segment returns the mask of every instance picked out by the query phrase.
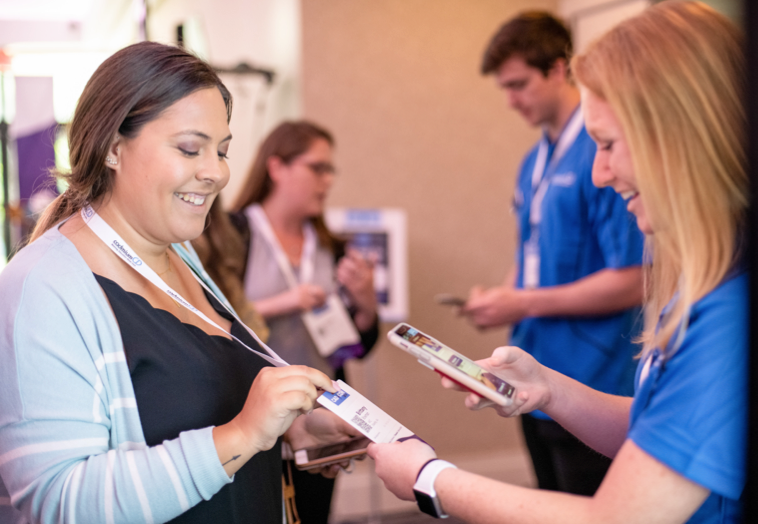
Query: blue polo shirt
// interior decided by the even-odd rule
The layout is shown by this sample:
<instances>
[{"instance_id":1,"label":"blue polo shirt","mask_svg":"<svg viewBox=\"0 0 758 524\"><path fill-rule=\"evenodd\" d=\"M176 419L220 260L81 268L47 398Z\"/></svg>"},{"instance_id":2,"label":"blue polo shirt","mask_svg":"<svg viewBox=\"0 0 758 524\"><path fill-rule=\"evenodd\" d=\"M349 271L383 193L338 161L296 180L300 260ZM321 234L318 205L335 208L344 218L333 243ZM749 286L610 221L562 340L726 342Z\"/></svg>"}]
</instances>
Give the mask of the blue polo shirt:
<instances>
[{"instance_id":1,"label":"blue polo shirt","mask_svg":"<svg viewBox=\"0 0 758 524\"><path fill-rule=\"evenodd\" d=\"M596 188L590 176L597 146L583 127L575 141L554 166L549 165L556 144L549 145L547 167L544 175L550 182L542 203L542 218L539 226L539 283L543 287L572 283L605 268L622 268L641 264L644 240L633 215L626 210L626 202L610 188ZM513 328L511 343L529 352L541 363L600 391L632 396L635 365L633 357L639 349L631 340L639 333L642 321L639 307L621 313L597 317L553 317L525 318ZM523 161L514 197L514 206L520 235L516 258L518 269L516 288L523 288L524 248L532 233L529 217L533 191L532 176L539 148L538 143ZM535 417L548 418L542 412L532 412Z\"/></svg>"},{"instance_id":2,"label":"blue polo shirt","mask_svg":"<svg viewBox=\"0 0 758 524\"><path fill-rule=\"evenodd\" d=\"M678 349L672 353L675 335L667 348L665 359L657 348L651 353L650 362L641 362L637 374L637 389L631 409L628 436L639 448L688 479L711 490L711 494L688 523L740 523L741 497L746 480L747 459L748 381L748 276L743 272L725 282L692 306L689 318L689 325ZM646 377L639 383L647 366Z\"/></svg>"}]
</instances>

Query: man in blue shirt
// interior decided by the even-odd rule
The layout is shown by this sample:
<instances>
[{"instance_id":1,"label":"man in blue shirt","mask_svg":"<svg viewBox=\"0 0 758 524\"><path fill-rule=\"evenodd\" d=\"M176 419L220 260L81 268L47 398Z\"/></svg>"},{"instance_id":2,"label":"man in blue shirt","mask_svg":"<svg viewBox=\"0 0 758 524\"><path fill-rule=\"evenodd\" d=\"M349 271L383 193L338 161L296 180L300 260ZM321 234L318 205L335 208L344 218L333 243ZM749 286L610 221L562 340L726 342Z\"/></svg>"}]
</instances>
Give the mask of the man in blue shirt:
<instances>
[{"instance_id":1,"label":"man in blue shirt","mask_svg":"<svg viewBox=\"0 0 758 524\"><path fill-rule=\"evenodd\" d=\"M481 70L484 75L492 74L511 105L530 125L542 127L543 137L523 160L514 195L514 211L519 231L515 262L502 285L487 289L475 286L461 312L480 329L513 324L511 343L528 351L541 363L603 392L632 395L635 364L633 339L637 332L643 288L641 266L643 237L621 198L611 188L595 188L591 178L596 146L585 130L579 105L580 97L567 69L572 47L570 32L559 20L544 12L526 12L503 24L486 49ZM593 495L611 461L591 450L540 411L522 417L522 427L540 488Z\"/></svg>"}]
</instances>

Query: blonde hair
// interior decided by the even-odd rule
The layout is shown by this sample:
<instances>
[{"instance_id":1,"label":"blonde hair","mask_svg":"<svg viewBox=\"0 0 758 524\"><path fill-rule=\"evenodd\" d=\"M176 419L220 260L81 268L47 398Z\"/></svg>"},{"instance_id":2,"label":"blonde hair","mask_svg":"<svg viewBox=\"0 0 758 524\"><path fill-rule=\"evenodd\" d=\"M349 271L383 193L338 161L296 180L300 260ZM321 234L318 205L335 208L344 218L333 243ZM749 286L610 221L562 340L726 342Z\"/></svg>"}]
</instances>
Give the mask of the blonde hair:
<instances>
[{"instance_id":1,"label":"blonde hair","mask_svg":"<svg viewBox=\"0 0 758 524\"><path fill-rule=\"evenodd\" d=\"M572 69L579 83L607 102L620 122L628 142L640 196L655 233L647 238L646 251L652 263L646 270L646 327L642 336L643 354L655 347L665 349L681 324L686 330L690 306L720 284L734 266L740 253L748 196L748 179L746 171L746 121L743 106L745 67L740 30L724 16L699 2L668 1L654 6L613 28L572 61ZM665 305L676 297L676 303L656 327Z\"/></svg>"}]
</instances>

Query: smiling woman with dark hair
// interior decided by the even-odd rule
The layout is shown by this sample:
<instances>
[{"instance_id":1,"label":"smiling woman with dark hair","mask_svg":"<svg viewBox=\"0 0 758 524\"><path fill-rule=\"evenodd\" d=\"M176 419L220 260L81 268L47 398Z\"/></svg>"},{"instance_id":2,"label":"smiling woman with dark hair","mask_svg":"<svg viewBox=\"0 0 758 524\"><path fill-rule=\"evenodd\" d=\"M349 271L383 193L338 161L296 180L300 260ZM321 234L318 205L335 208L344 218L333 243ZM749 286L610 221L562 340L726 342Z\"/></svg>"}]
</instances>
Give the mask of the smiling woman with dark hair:
<instances>
[{"instance_id":1,"label":"smiling woman with dark hair","mask_svg":"<svg viewBox=\"0 0 758 524\"><path fill-rule=\"evenodd\" d=\"M230 142L231 97L210 66L181 49L144 41L117 52L99 67L83 91L70 130L71 172L64 175L69 187L45 212L30 244L16 255L0 276L0 426L0 495L7 490L11 504L0 507L0 520L24 522L260 522L282 524L281 435L298 447L330 443L355 433L324 409L310 415L320 389L334 391L330 378L313 368L287 365L240 323L187 249L171 247L201 235L211 203L230 178L226 158Z\"/></svg>"}]
</instances>

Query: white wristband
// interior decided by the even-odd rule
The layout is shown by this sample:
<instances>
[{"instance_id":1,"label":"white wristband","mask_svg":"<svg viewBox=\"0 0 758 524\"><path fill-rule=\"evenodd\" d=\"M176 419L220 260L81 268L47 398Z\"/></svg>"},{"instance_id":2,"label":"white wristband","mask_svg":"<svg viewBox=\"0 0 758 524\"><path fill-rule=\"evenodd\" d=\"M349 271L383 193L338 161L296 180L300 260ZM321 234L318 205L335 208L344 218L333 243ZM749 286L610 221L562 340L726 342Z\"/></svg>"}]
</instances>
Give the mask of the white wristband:
<instances>
[{"instance_id":1,"label":"white wristband","mask_svg":"<svg viewBox=\"0 0 758 524\"><path fill-rule=\"evenodd\" d=\"M434 483L439 473L445 469L452 468L458 469L454 464L440 459L435 459L435 460L428 462L419 473L415 484L414 485L414 489L426 493L431 496L436 496L436 491L434 488Z\"/></svg>"}]
</instances>

